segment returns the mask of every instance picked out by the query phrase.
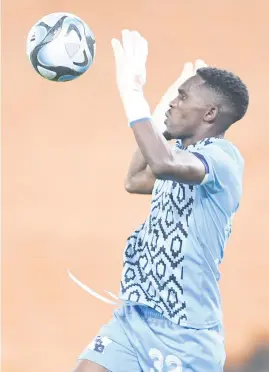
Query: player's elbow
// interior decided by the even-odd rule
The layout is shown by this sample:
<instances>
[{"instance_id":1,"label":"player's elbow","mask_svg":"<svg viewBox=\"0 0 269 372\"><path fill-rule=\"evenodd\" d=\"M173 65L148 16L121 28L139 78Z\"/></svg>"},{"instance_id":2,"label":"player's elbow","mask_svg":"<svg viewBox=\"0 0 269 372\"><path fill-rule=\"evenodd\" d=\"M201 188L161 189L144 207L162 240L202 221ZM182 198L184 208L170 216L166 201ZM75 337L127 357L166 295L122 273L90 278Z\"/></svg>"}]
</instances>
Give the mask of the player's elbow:
<instances>
[{"instance_id":1,"label":"player's elbow","mask_svg":"<svg viewBox=\"0 0 269 372\"><path fill-rule=\"evenodd\" d=\"M129 178L125 180L124 184L125 190L129 193L134 194L132 193L136 193L136 188L134 182L133 183L131 178L130 180Z\"/></svg>"},{"instance_id":2,"label":"player's elbow","mask_svg":"<svg viewBox=\"0 0 269 372\"><path fill-rule=\"evenodd\" d=\"M125 190L129 193L134 193L135 192L133 186L132 188L132 184L128 182L129 183L125 183L124 188L125 186Z\"/></svg>"},{"instance_id":3,"label":"player's elbow","mask_svg":"<svg viewBox=\"0 0 269 372\"><path fill-rule=\"evenodd\" d=\"M151 172L140 172L140 173L132 177L125 180L124 186L126 191L131 194L151 194L154 186L155 180L156 180Z\"/></svg>"}]
</instances>

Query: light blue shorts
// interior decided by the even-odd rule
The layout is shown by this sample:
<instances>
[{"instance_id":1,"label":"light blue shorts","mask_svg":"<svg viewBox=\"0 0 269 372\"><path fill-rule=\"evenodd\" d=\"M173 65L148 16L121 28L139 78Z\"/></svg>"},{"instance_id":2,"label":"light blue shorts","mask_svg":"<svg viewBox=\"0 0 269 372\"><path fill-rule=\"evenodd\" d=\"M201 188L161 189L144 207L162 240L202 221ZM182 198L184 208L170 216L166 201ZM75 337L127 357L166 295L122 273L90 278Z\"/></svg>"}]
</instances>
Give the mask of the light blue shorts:
<instances>
[{"instance_id":1,"label":"light blue shorts","mask_svg":"<svg viewBox=\"0 0 269 372\"><path fill-rule=\"evenodd\" d=\"M166 319L160 314L149 307L137 305L136 306L124 304L122 307L114 312L114 316L108 324L103 326L98 334L78 358L89 360L101 365L112 372L222 372L225 359L224 341L221 328L217 327L201 330L179 326Z\"/></svg>"}]
</instances>

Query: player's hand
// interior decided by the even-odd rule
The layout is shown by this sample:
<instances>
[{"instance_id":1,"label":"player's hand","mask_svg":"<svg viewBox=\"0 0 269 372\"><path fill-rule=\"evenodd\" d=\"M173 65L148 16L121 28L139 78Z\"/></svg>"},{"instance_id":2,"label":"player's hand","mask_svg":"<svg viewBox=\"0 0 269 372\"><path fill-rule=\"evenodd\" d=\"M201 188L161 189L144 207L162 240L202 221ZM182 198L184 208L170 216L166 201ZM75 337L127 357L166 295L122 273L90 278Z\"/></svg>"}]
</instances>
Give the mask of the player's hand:
<instances>
[{"instance_id":1,"label":"player's hand","mask_svg":"<svg viewBox=\"0 0 269 372\"><path fill-rule=\"evenodd\" d=\"M113 49L116 67L116 79L119 92L122 99L126 114L130 123L137 120L151 117L150 108L143 95L143 87L146 82L146 64L148 52L148 44L145 38L144 38L136 31L122 30L122 43L117 39L113 38L111 43Z\"/></svg>"},{"instance_id":2,"label":"player's hand","mask_svg":"<svg viewBox=\"0 0 269 372\"><path fill-rule=\"evenodd\" d=\"M118 39L112 38L112 48L113 48L116 66L116 73L117 85L120 93L124 94L130 90L137 91L142 91L143 87L146 82L146 64L148 52L148 44L145 38L144 38L136 31L122 30L122 44Z\"/></svg>"},{"instance_id":3,"label":"player's hand","mask_svg":"<svg viewBox=\"0 0 269 372\"><path fill-rule=\"evenodd\" d=\"M196 59L195 63L189 62L185 63L182 71L180 75L168 89L159 102L155 109L153 113L153 121L159 131L164 134L167 139L169 139L169 135L166 131L166 127L164 123L165 119L165 112L169 109L169 105L172 100L178 95L178 88L186 81L191 77L195 75L197 70L200 68L207 67L207 65L202 59Z\"/></svg>"}]
</instances>

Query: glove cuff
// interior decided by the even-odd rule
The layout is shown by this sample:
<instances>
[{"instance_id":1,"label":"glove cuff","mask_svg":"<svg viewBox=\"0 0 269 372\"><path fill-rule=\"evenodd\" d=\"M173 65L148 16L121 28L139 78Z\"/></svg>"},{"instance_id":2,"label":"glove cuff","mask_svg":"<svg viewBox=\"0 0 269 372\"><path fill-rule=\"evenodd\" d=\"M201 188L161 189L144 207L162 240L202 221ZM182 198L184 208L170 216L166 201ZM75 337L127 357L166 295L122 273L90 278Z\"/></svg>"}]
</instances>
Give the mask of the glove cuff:
<instances>
[{"instance_id":1,"label":"glove cuff","mask_svg":"<svg viewBox=\"0 0 269 372\"><path fill-rule=\"evenodd\" d=\"M143 120L151 120L151 116L152 117L149 105L144 97L143 92L139 91L134 91L124 94L122 98L125 111L128 121L129 127L131 127L137 122Z\"/></svg>"}]
</instances>

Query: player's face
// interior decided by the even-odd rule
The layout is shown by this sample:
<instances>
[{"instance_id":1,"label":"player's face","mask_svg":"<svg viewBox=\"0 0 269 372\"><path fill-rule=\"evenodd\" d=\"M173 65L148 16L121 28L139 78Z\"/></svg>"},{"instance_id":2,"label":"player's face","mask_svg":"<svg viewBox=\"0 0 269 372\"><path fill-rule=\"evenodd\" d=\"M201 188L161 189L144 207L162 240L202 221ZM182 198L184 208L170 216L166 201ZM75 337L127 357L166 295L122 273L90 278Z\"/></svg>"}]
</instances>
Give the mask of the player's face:
<instances>
[{"instance_id":1,"label":"player's face","mask_svg":"<svg viewBox=\"0 0 269 372\"><path fill-rule=\"evenodd\" d=\"M167 127L167 131L172 138L176 138L185 139L194 135L201 124L203 123L205 115L209 108L209 106L206 102L205 89L203 89L204 81L197 75L187 80L183 85L179 86L178 95L170 104L170 109L167 111L165 123Z\"/></svg>"}]
</instances>

